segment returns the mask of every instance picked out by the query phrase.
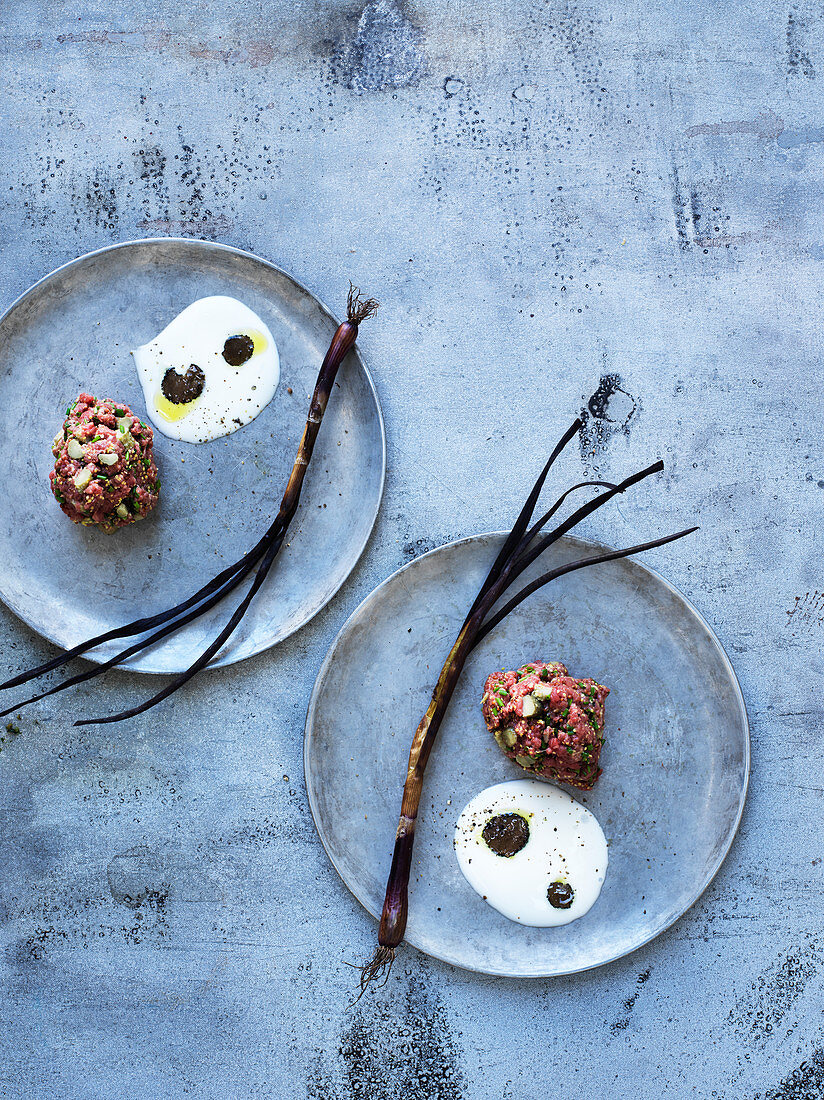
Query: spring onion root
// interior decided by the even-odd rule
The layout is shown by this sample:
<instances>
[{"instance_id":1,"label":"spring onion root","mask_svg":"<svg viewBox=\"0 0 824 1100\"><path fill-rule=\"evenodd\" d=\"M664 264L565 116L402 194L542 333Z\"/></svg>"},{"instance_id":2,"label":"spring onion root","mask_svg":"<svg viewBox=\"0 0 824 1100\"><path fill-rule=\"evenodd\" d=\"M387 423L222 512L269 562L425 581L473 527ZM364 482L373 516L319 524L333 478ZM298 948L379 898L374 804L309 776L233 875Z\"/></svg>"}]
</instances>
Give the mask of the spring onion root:
<instances>
[{"instance_id":1,"label":"spring onion root","mask_svg":"<svg viewBox=\"0 0 824 1100\"><path fill-rule=\"evenodd\" d=\"M548 548L585 518L616 496L664 468L660 460L619 483L584 482L569 489L530 527L532 516L550 469L562 451L582 426L577 419L564 435L541 472L476 597L443 666L427 710L416 731L410 753L394 847L374 957L360 969L360 996L374 983L387 980L398 948L406 931L408 908L408 890L416 824L427 760L466 660L475 646L528 596L560 576L580 569L649 550L681 538L695 531L695 527L620 550L599 552L551 570L526 585L492 616L492 609L512 583ZM547 534L540 533L571 493L583 489L603 489Z\"/></svg>"},{"instance_id":2,"label":"spring onion root","mask_svg":"<svg viewBox=\"0 0 824 1100\"><path fill-rule=\"evenodd\" d=\"M320 369L302 438L277 517L255 547L185 600L166 611L139 619L91 638L54 658L1 684L0 689L16 687L64 665L72 659L105 642L141 634L159 627L153 634L142 638L101 665L75 676L0 713L1 717L27 704L93 678L167 636L206 612L231 592L256 570L251 586L224 629L192 665L158 693L142 704L113 716L79 721L75 725L117 722L141 713L165 699L205 667L234 631L269 572L297 509L304 478L339 367L356 340L360 324L377 311L378 303L373 299L363 299L357 288L350 284L347 306L347 318L336 330Z\"/></svg>"}]
</instances>

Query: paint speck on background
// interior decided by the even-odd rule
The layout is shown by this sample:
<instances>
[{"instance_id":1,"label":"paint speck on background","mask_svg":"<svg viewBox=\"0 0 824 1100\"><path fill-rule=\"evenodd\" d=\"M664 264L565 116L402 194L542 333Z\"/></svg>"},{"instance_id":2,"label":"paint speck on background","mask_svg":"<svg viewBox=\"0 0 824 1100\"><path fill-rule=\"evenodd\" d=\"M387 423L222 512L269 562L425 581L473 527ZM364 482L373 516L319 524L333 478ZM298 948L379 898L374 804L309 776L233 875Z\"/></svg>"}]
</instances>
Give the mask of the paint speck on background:
<instances>
[{"instance_id":1,"label":"paint speck on background","mask_svg":"<svg viewBox=\"0 0 824 1100\"><path fill-rule=\"evenodd\" d=\"M121 47L138 55L142 50L162 54L169 52L203 61L220 62L226 65L240 64L253 68L267 65L274 59L274 49L270 41L250 39L232 44L225 41L192 41L186 36L174 36L164 29L120 30L103 28L58 34L55 41L61 46L94 46L106 48Z\"/></svg>"},{"instance_id":2,"label":"paint speck on background","mask_svg":"<svg viewBox=\"0 0 824 1100\"><path fill-rule=\"evenodd\" d=\"M648 967L638 974L634 991L622 1002L622 1011L610 1026L610 1030L615 1034L625 1030L629 1027L638 997L651 975L651 968Z\"/></svg>"},{"instance_id":3,"label":"paint speck on background","mask_svg":"<svg viewBox=\"0 0 824 1100\"><path fill-rule=\"evenodd\" d=\"M739 1039L757 1048L763 1048L770 1039L776 1039L782 1025L786 1025L794 1005L815 978L824 959L824 954L815 940L810 940L789 951L771 965L742 993L728 1017L728 1023L732 1025Z\"/></svg>"},{"instance_id":4,"label":"paint speck on background","mask_svg":"<svg viewBox=\"0 0 824 1100\"><path fill-rule=\"evenodd\" d=\"M786 63L788 76L801 76L812 81L817 74L810 54L807 49L806 43L808 26L806 17L799 12L798 6L793 6L788 13L786 31Z\"/></svg>"},{"instance_id":5,"label":"paint speck on background","mask_svg":"<svg viewBox=\"0 0 824 1100\"><path fill-rule=\"evenodd\" d=\"M527 103L532 101L538 93L538 86L535 84L523 84L513 90L512 95L518 101Z\"/></svg>"},{"instance_id":6,"label":"paint speck on background","mask_svg":"<svg viewBox=\"0 0 824 1100\"><path fill-rule=\"evenodd\" d=\"M347 87L356 93L377 92L414 85L427 72L427 61L422 49L423 35L394 0L374 0L363 9L353 38L340 52L337 61Z\"/></svg>"},{"instance_id":7,"label":"paint speck on background","mask_svg":"<svg viewBox=\"0 0 824 1100\"><path fill-rule=\"evenodd\" d=\"M114 856L107 866L107 879L112 898L119 904L136 909L147 903L162 907L169 894L170 886L166 883L162 860L146 846L139 846Z\"/></svg>"},{"instance_id":8,"label":"paint speck on background","mask_svg":"<svg viewBox=\"0 0 824 1100\"><path fill-rule=\"evenodd\" d=\"M735 121L720 121L712 123L704 123L691 126L686 132L688 137L695 137L701 135L716 135L720 136L743 135L753 135L765 140L777 139L784 129L784 121L771 109L766 109L754 118Z\"/></svg>"},{"instance_id":9,"label":"paint speck on background","mask_svg":"<svg viewBox=\"0 0 824 1100\"><path fill-rule=\"evenodd\" d=\"M588 399L579 414L582 421L582 427L579 436L579 446L582 457L585 461L595 458L606 449L611 439L616 435L629 435L631 423L638 410L638 402L624 387L621 377L616 373L606 373L601 376L598 387Z\"/></svg>"},{"instance_id":10,"label":"paint speck on background","mask_svg":"<svg viewBox=\"0 0 824 1100\"><path fill-rule=\"evenodd\" d=\"M776 1087L768 1089L758 1100L820 1100L824 1095L824 1049L816 1048L811 1055L781 1081Z\"/></svg>"},{"instance_id":11,"label":"paint speck on background","mask_svg":"<svg viewBox=\"0 0 824 1100\"><path fill-rule=\"evenodd\" d=\"M810 633L824 625L824 592L817 590L803 594L795 596L792 606L787 610L787 625L793 633L800 632Z\"/></svg>"},{"instance_id":12,"label":"paint speck on background","mask_svg":"<svg viewBox=\"0 0 824 1100\"><path fill-rule=\"evenodd\" d=\"M330 1066L328 1057L320 1058L309 1077L308 1094L311 1100L348 1100L351 1096L371 1100L465 1100L465 1080L458 1061L457 1047L449 1018L441 1001L419 977L414 982L410 981L405 995L395 988L391 997L381 993L381 1001L374 997L359 1003L341 1035L336 1066Z\"/></svg>"}]
</instances>

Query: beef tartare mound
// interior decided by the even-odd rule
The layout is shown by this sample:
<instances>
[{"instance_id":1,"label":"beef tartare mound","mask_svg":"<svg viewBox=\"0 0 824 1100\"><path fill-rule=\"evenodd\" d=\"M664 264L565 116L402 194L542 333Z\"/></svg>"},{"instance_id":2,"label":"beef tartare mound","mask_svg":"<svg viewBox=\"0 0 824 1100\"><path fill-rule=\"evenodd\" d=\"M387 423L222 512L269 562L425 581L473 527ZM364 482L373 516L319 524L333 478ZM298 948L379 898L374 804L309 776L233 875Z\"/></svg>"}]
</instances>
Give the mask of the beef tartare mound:
<instances>
[{"instance_id":1,"label":"beef tartare mound","mask_svg":"<svg viewBox=\"0 0 824 1100\"><path fill-rule=\"evenodd\" d=\"M580 679L571 677L563 663L535 661L515 671L494 672L485 681L482 708L487 726L504 752L528 772L566 783L585 790L591 789L600 775L599 758L603 743L604 705L609 689L588 678Z\"/></svg>"},{"instance_id":2,"label":"beef tartare mound","mask_svg":"<svg viewBox=\"0 0 824 1100\"><path fill-rule=\"evenodd\" d=\"M62 429L53 441L52 450L56 462L49 475L52 492L64 512L73 522L88 526L96 526L109 533L145 517L157 503L160 485L153 455L153 431L136 417L127 405L107 400L99 400L82 392L78 399L68 407Z\"/></svg>"}]
</instances>

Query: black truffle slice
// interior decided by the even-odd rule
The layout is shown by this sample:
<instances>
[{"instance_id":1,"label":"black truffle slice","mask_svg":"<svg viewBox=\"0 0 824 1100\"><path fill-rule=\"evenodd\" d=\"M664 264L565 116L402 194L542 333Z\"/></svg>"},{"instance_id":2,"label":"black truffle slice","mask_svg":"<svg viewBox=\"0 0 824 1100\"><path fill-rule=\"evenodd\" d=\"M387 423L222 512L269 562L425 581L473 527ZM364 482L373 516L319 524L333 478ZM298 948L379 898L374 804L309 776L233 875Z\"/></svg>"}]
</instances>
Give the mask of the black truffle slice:
<instances>
[{"instance_id":1,"label":"black truffle slice","mask_svg":"<svg viewBox=\"0 0 824 1100\"><path fill-rule=\"evenodd\" d=\"M254 352L254 343L251 337L245 334L238 334L229 337L225 342L222 354L225 361L231 366L240 366L249 360Z\"/></svg>"},{"instance_id":2,"label":"black truffle slice","mask_svg":"<svg viewBox=\"0 0 824 1100\"><path fill-rule=\"evenodd\" d=\"M191 364L185 374L181 375L172 368L167 369L161 383L161 390L164 396L173 404L177 405L191 402L202 394L205 384L205 375L202 369L196 364Z\"/></svg>"},{"instance_id":3,"label":"black truffle slice","mask_svg":"<svg viewBox=\"0 0 824 1100\"><path fill-rule=\"evenodd\" d=\"M571 907L574 899L574 891L570 884L562 881L556 881L551 883L547 891L547 895L550 905L558 909L567 909Z\"/></svg>"},{"instance_id":4,"label":"black truffle slice","mask_svg":"<svg viewBox=\"0 0 824 1100\"><path fill-rule=\"evenodd\" d=\"M486 844L499 856L508 857L514 856L525 846L529 838L529 825L524 817L516 813L506 813L492 816L484 827L482 833L482 837Z\"/></svg>"}]
</instances>

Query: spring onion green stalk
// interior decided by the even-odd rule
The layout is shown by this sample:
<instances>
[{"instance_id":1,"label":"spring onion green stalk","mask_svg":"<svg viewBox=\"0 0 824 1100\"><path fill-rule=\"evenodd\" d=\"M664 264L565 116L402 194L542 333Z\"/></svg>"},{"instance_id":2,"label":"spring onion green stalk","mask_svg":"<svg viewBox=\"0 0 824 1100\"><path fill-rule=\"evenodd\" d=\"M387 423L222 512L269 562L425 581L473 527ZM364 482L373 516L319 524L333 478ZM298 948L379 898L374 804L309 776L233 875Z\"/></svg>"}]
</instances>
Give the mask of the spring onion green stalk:
<instances>
[{"instance_id":1,"label":"spring onion green stalk","mask_svg":"<svg viewBox=\"0 0 824 1100\"><path fill-rule=\"evenodd\" d=\"M107 641L142 634L157 627L162 628L135 643L106 662L6 710L2 716L31 702L92 678L160 640L207 611L233 590L257 568L251 587L221 633L191 666L145 703L116 715L80 721L76 725L114 722L139 714L165 699L205 667L233 632L265 579L281 546L298 506L303 482L339 367L356 340L360 324L375 313L379 304L373 299L362 299L356 287L350 285L347 307L347 318L336 330L320 369L302 438L277 517L255 547L188 598L169 610L142 618L94 637L54 658L1 684L0 689L16 687L65 664L70 660Z\"/></svg>"},{"instance_id":2,"label":"spring onion green stalk","mask_svg":"<svg viewBox=\"0 0 824 1100\"><path fill-rule=\"evenodd\" d=\"M506 590L538 556L584 518L618 494L664 468L660 461L619 483L585 482L566 491L553 506L529 528L530 521L551 466L567 444L581 428L581 420L576 420L555 449L538 478L477 596L444 663L428 707L415 733L411 747L392 859L378 933L378 943L372 959L360 968L360 996L374 981L387 980L396 952L404 937L408 913L408 891L415 832L425 769L443 719L467 658L475 646L516 607L533 592L566 573L647 550L681 538L698 528L694 527L622 550L599 553L551 570L528 584L492 617L491 611ZM606 489L577 510L550 533L540 537L540 532L571 492L588 486Z\"/></svg>"}]
</instances>

